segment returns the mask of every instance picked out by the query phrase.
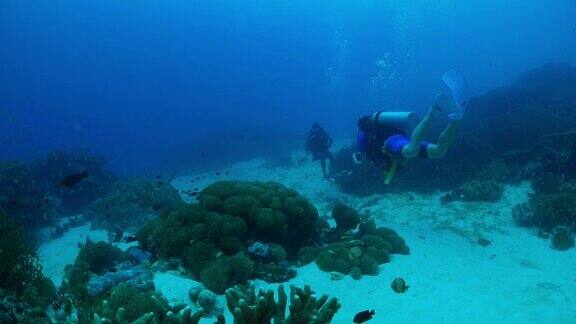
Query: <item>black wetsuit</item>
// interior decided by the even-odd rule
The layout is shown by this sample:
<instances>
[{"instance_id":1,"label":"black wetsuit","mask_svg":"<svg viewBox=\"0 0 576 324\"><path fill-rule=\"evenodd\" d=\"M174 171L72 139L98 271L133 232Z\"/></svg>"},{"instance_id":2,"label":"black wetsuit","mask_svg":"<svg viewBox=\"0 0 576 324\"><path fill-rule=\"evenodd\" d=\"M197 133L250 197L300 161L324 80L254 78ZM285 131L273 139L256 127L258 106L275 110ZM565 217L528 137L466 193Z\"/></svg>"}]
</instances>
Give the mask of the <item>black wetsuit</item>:
<instances>
[{"instance_id":1,"label":"black wetsuit","mask_svg":"<svg viewBox=\"0 0 576 324\"><path fill-rule=\"evenodd\" d=\"M308 136L306 142L306 147L308 151L312 154L314 161L320 160L324 177L327 177L326 167L325 160L328 159L332 162L333 160L333 154L328 150L334 141L324 130L324 129L318 126L319 127L314 127L309 131Z\"/></svg>"}]
</instances>

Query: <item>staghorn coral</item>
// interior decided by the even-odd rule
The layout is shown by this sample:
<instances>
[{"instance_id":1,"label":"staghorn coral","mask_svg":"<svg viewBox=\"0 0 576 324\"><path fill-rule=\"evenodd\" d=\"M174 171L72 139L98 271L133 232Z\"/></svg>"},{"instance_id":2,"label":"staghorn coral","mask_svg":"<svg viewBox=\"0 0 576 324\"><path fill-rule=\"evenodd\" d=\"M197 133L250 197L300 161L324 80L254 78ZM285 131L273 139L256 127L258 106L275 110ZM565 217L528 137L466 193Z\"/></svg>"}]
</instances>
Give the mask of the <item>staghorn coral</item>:
<instances>
[{"instance_id":1,"label":"staghorn coral","mask_svg":"<svg viewBox=\"0 0 576 324\"><path fill-rule=\"evenodd\" d=\"M130 315L126 309L122 306L115 309L107 300L102 301L101 313L96 312L93 314L93 318L90 322L93 324L137 324L156 323L179 324L183 323L188 324L197 324L204 314L204 310L201 308L194 312L193 313L190 307L185 307L172 309L168 308L163 308L158 297L152 295L151 300L153 304L158 304L163 313L157 314L153 311L143 313L140 317L136 318L131 321L128 318ZM128 303L132 304L133 300L129 300ZM224 322L220 317L220 323Z\"/></svg>"},{"instance_id":2,"label":"staghorn coral","mask_svg":"<svg viewBox=\"0 0 576 324\"><path fill-rule=\"evenodd\" d=\"M135 177L117 182L113 185L108 194L92 203L85 215L92 222L95 227L114 231L119 228L124 229L130 227L139 227L144 223L156 217L157 214L172 209L177 205L181 203L181 199L176 190L168 184L163 182L155 182L143 178Z\"/></svg>"},{"instance_id":3,"label":"staghorn coral","mask_svg":"<svg viewBox=\"0 0 576 324\"><path fill-rule=\"evenodd\" d=\"M238 286L231 288L226 291L226 299L228 308L234 317L234 323L239 324L257 323L264 324L268 323L287 324L307 323L314 324L330 323L341 306L337 298L329 298L326 294L318 298L307 284L302 288L290 286L290 303L288 316L286 313L286 308L288 304L288 297L285 292L284 288L281 284L277 290L277 301L274 297L274 293L271 289L266 291L260 290L257 292L252 284L249 288L243 288Z\"/></svg>"}]
</instances>

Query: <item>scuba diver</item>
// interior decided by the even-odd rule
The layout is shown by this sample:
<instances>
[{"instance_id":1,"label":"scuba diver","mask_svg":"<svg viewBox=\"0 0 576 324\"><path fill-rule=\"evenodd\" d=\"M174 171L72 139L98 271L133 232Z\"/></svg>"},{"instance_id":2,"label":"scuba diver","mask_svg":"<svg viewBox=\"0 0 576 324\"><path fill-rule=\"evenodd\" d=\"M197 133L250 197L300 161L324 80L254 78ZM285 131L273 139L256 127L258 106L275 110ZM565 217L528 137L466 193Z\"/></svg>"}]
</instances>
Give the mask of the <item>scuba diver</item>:
<instances>
[{"instance_id":1,"label":"scuba diver","mask_svg":"<svg viewBox=\"0 0 576 324\"><path fill-rule=\"evenodd\" d=\"M352 157L356 163L361 163L365 160L369 160L386 173L384 183L388 185L392 180L398 165L402 166L409 160L416 158L442 158L455 140L458 128L463 117L468 103L467 94L467 84L463 76L458 71L452 70L443 75L442 79L449 90L450 95L443 92L437 95L434 103L422 120L418 122L418 116L412 112L384 111L361 117L357 124L357 143L360 152L355 152ZM436 144L423 141L424 134L428 129L433 119L442 114L448 114L450 121L448 125L441 134ZM413 129L409 136L409 129Z\"/></svg>"},{"instance_id":2,"label":"scuba diver","mask_svg":"<svg viewBox=\"0 0 576 324\"><path fill-rule=\"evenodd\" d=\"M333 154L328 150L334 141L318 123L314 123L308 134L306 141L306 148L308 152L312 154L313 160L314 161L320 160L320 162L324 179L330 180L329 174L326 170L326 159L330 159L330 166L332 169L333 158L334 160Z\"/></svg>"}]
</instances>

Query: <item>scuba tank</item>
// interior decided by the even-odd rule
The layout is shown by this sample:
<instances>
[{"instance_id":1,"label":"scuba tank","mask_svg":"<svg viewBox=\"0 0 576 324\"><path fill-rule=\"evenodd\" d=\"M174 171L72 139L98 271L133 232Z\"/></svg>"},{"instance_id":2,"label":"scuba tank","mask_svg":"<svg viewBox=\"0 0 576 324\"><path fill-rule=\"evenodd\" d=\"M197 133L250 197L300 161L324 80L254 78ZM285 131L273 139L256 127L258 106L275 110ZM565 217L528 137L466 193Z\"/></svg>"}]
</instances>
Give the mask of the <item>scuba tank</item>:
<instances>
[{"instance_id":1,"label":"scuba tank","mask_svg":"<svg viewBox=\"0 0 576 324\"><path fill-rule=\"evenodd\" d=\"M419 120L419 118L417 114L413 112L399 111L380 111L368 116L361 117L358 122L357 132L356 136L358 147L360 151L353 154L353 159L356 164L361 164L365 159L371 145L370 142L374 141L378 141L378 138L384 138L390 135L404 133L415 127Z\"/></svg>"},{"instance_id":2,"label":"scuba tank","mask_svg":"<svg viewBox=\"0 0 576 324\"><path fill-rule=\"evenodd\" d=\"M371 117L372 121L381 126L386 127L400 129L411 129L417 125L419 118L417 114L413 112L399 111L382 111L374 113Z\"/></svg>"}]
</instances>

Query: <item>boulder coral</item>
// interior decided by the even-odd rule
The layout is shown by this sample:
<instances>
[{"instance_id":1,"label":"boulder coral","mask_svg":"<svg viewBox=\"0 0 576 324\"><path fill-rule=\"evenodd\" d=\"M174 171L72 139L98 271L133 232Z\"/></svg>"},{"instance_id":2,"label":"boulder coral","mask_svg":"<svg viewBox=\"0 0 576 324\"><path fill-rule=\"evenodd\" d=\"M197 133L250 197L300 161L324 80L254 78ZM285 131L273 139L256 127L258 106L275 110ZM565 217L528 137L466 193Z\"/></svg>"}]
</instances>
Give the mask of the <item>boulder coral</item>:
<instances>
[{"instance_id":1,"label":"boulder coral","mask_svg":"<svg viewBox=\"0 0 576 324\"><path fill-rule=\"evenodd\" d=\"M258 241L269 248L269 262L281 262L286 259L295 258L299 248L308 245L319 237L316 225L318 214L314 206L296 192L276 183L232 181L220 181L207 187L198 195L198 203L190 204L181 204L140 228L136 236L142 247L161 258L178 258L195 278L202 281L211 291L221 294L232 285L243 283L254 275L254 261L247 254L248 248ZM259 267L259 269L274 269L269 267Z\"/></svg>"},{"instance_id":2,"label":"boulder coral","mask_svg":"<svg viewBox=\"0 0 576 324\"><path fill-rule=\"evenodd\" d=\"M384 227L376 228L373 220L361 224L361 229L352 236L343 236L339 241L327 245L321 248L318 256L316 262L320 269L329 272L335 271L344 274L351 274L357 279L362 275L377 275L379 272L379 265L390 261L389 254L402 254L406 255L410 254L410 250L403 239L392 229Z\"/></svg>"}]
</instances>

